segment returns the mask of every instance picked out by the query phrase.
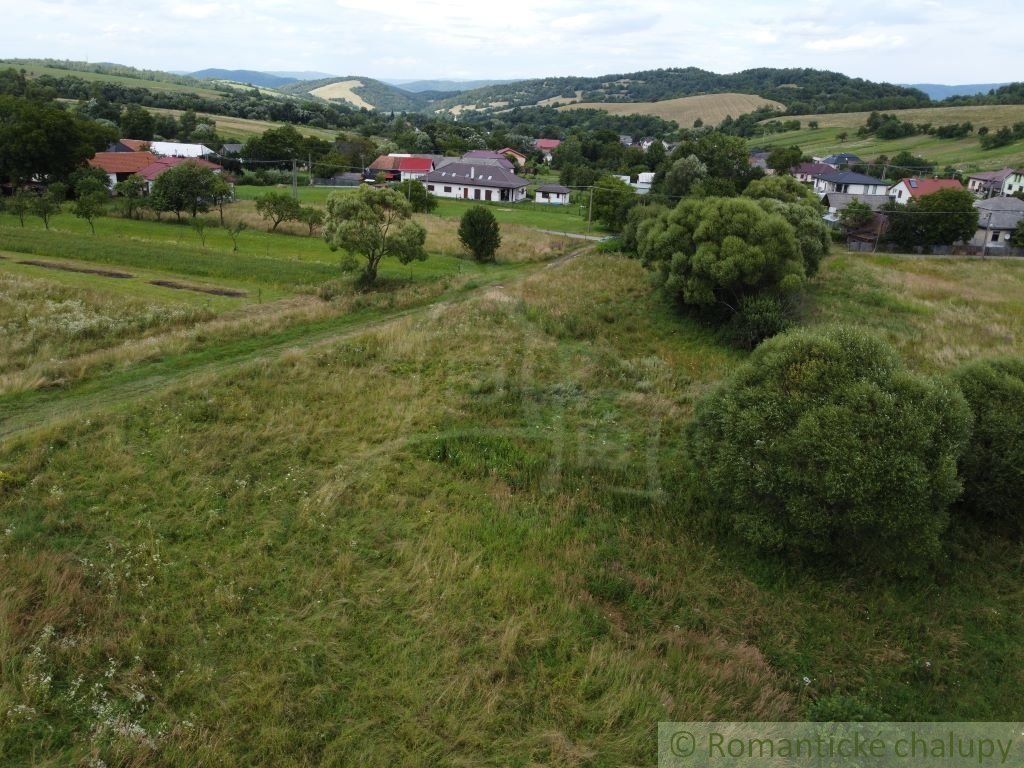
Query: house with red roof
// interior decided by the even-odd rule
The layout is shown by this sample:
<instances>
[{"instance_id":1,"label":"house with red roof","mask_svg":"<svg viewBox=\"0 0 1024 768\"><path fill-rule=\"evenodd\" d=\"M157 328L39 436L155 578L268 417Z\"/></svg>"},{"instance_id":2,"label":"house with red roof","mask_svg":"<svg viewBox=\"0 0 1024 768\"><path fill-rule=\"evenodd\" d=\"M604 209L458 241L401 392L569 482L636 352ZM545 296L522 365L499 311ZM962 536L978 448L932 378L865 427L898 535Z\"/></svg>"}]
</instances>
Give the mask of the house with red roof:
<instances>
[{"instance_id":1,"label":"house with red roof","mask_svg":"<svg viewBox=\"0 0 1024 768\"><path fill-rule=\"evenodd\" d=\"M126 180L129 176L140 173L142 170L156 161L156 156L148 151L109 151L96 153L88 162L90 167L99 168L109 176L109 185L111 189L115 183Z\"/></svg>"},{"instance_id":2,"label":"house with red roof","mask_svg":"<svg viewBox=\"0 0 1024 768\"><path fill-rule=\"evenodd\" d=\"M963 190L964 188L960 181L955 179L932 179L904 178L891 187L888 193L890 200L902 205L906 205L912 200L916 200L945 189Z\"/></svg>"},{"instance_id":3,"label":"house with red roof","mask_svg":"<svg viewBox=\"0 0 1024 768\"><path fill-rule=\"evenodd\" d=\"M155 180L164 173L172 168L185 163L191 163L203 167L209 168L218 174L223 172L222 166L201 158L171 157L157 157L148 165L137 173L147 181L148 191L152 191Z\"/></svg>"},{"instance_id":4,"label":"house with red roof","mask_svg":"<svg viewBox=\"0 0 1024 768\"><path fill-rule=\"evenodd\" d=\"M545 163L550 163L552 159L552 153L561 143L561 141L556 139L536 139L533 143L534 148L541 152L543 154Z\"/></svg>"},{"instance_id":5,"label":"house with red roof","mask_svg":"<svg viewBox=\"0 0 1024 768\"><path fill-rule=\"evenodd\" d=\"M399 157L397 167L399 174L399 179L402 181L423 179L434 167L433 160L428 157L407 156L409 157Z\"/></svg>"}]
</instances>

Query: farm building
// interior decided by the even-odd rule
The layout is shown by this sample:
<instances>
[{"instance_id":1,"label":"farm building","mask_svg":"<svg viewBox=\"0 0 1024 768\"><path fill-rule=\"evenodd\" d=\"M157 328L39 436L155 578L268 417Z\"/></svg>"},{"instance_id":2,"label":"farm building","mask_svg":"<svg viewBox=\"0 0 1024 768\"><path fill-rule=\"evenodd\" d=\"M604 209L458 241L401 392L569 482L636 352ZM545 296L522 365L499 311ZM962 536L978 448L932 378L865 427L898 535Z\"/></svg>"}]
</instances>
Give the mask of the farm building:
<instances>
[{"instance_id":1,"label":"farm building","mask_svg":"<svg viewBox=\"0 0 1024 768\"><path fill-rule=\"evenodd\" d=\"M536 203L554 205L567 205L570 201L570 190L566 187L556 184L546 184L537 188L534 199Z\"/></svg>"},{"instance_id":2,"label":"farm building","mask_svg":"<svg viewBox=\"0 0 1024 768\"><path fill-rule=\"evenodd\" d=\"M446 165L427 174L424 179L428 191L439 197L490 201L517 202L525 199L528 182L518 177L510 171L496 165L478 165L464 161Z\"/></svg>"},{"instance_id":3,"label":"farm building","mask_svg":"<svg viewBox=\"0 0 1024 768\"><path fill-rule=\"evenodd\" d=\"M979 227L970 244L978 246L986 246L991 249L1008 247L1013 233L1024 219L1024 200L1014 197L997 197L978 201L974 204L979 213Z\"/></svg>"},{"instance_id":4,"label":"farm building","mask_svg":"<svg viewBox=\"0 0 1024 768\"><path fill-rule=\"evenodd\" d=\"M433 161L429 158L411 156L409 157L400 157L398 165L399 176L401 181L414 180L420 180L433 169Z\"/></svg>"},{"instance_id":5,"label":"farm building","mask_svg":"<svg viewBox=\"0 0 1024 768\"><path fill-rule=\"evenodd\" d=\"M87 162L91 167L100 169L108 175L109 185L111 189L115 183L126 180L130 176L138 173L156 161L156 156L147 151L110 151L97 153Z\"/></svg>"},{"instance_id":6,"label":"farm building","mask_svg":"<svg viewBox=\"0 0 1024 768\"><path fill-rule=\"evenodd\" d=\"M814 188L817 193L824 194L836 192L860 195L885 195L888 190L888 184L883 180L850 171L832 171L828 173L819 173L814 176Z\"/></svg>"},{"instance_id":7,"label":"farm building","mask_svg":"<svg viewBox=\"0 0 1024 768\"><path fill-rule=\"evenodd\" d=\"M888 194L891 201L905 206L913 199L917 199L945 189L963 190L963 186L957 179L930 179L904 178L891 187Z\"/></svg>"},{"instance_id":8,"label":"farm building","mask_svg":"<svg viewBox=\"0 0 1024 768\"><path fill-rule=\"evenodd\" d=\"M827 194L823 197L821 202L827 209L827 213L823 218L833 224L839 221L839 217L843 210L853 202L858 202L868 205L872 211L878 211L890 201L887 195L860 195L836 192Z\"/></svg>"}]
</instances>

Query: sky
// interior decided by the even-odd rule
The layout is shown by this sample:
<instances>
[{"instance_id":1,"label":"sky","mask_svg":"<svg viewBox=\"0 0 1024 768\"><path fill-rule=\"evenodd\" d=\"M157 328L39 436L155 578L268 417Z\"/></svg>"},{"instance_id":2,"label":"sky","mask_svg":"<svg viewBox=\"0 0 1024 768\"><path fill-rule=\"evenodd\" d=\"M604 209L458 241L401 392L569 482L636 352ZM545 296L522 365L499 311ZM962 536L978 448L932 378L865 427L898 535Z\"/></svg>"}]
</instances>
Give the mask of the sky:
<instances>
[{"instance_id":1,"label":"sky","mask_svg":"<svg viewBox=\"0 0 1024 768\"><path fill-rule=\"evenodd\" d=\"M193 71L209 67L271 71L312 71L386 79L505 79L573 75L592 76L666 67L695 66L724 74L754 67L812 67L875 80L902 83L985 83L1024 80L1024 55L1020 55L1024 15L1023 0L753 0L675 0L517 0L512 4L473 0L175 0L130 3L117 0L0 0L0 58L52 58L113 62L151 69Z\"/></svg>"}]
</instances>

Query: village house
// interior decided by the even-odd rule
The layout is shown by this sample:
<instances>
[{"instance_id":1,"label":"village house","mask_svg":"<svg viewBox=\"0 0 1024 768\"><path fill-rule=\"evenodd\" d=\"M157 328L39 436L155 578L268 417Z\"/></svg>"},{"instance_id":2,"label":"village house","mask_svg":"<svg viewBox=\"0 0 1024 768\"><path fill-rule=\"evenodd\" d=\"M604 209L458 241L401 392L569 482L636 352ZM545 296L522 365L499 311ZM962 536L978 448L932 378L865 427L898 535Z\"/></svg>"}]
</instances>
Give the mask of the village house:
<instances>
[{"instance_id":1,"label":"village house","mask_svg":"<svg viewBox=\"0 0 1024 768\"><path fill-rule=\"evenodd\" d=\"M771 153L767 151L758 151L752 152L748 155L748 164L753 168L757 168L769 175L775 173L768 166L768 159Z\"/></svg>"},{"instance_id":2,"label":"village house","mask_svg":"<svg viewBox=\"0 0 1024 768\"><path fill-rule=\"evenodd\" d=\"M399 157L398 165L399 181L418 180L422 180L433 168L433 161L429 158L413 156Z\"/></svg>"},{"instance_id":3,"label":"village house","mask_svg":"<svg viewBox=\"0 0 1024 768\"><path fill-rule=\"evenodd\" d=\"M545 164L552 162L552 152L560 146L561 141L557 139L536 139L533 144L535 149L542 153Z\"/></svg>"},{"instance_id":4,"label":"village house","mask_svg":"<svg viewBox=\"0 0 1024 768\"><path fill-rule=\"evenodd\" d=\"M815 177L819 175L834 172L834 167L822 163L808 162L798 164L791 169L791 175L799 181L803 183L813 184Z\"/></svg>"},{"instance_id":5,"label":"village house","mask_svg":"<svg viewBox=\"0 0 1024 768\"><path fill-rule=\"evenodd\" d=\"M464 160L446 165L427 174L424 179L428 191L438 197L487 201L518 202L525 199L528 182L508 170L497 165L479 164Z\"/></svg>"},{"instance_id":6,"label":"village house","mask_svg":"<svg viewBox=\"0 0 1024 768\"><path fill-rule=\"evenodd\" d=\"M217 164L201 158L179 157L157 157L149 165L142 169L137 174L147 181L147 192L151 194L156 179L170 169L183 164L189 163L208 168L220 175L223 171L223 167Z\"/></svg>"},{"instance_id":7,"label":"village house","mask_svg":"<svg viewBox=\"0 0 1024 768\"><path fill-rule=\"evenodd\" d=\"M381 155L376 158L368 167L365 172L365 177L369 180L374 181L380 179L384 181L396 181L400 179L400 171L399 167L400 157L392 155Z\"/></svg>"},{"instance_id":8,"label":"village house","mask_svg":"<svg viewBox=\"0 0 1024 768\"><path fill-rule=\"evenodd\" d=\"M1005 179L1002 189L1003 196L1010 196L1016 193L1024 193L1024 169L1016 170Z\"/></svg>"},{"instance_id":9,"label":"village house","mask_svg":"<svg viewBox=\"0 0 1024 768\"><path fill-rule=\"evenodd\" d=\"M820 195L837 192L858 195L885 195L888 190L888 184L883 180L850 171L833 170L829 172L816 174L814 178L814 189Z\"/></svg>"},{"instance_id":10,"label":"village house","mask_svg":"<svg viewBox=\"0 0 1024 768\"><path fill-rule=\"evenodd\" d=\"M890 202L888 195L862 195L834 192L825 194L821 201L828 211L823 218L832 225L839 222L841 213L853 202L858 202L869 206L871 210L876 212Z\"/></svg>"},{"instance_id":11,"label":"village house","mask_svg":"<svg viewBox=\"0 0 1024 768\"><path fill-rule=\"evenodd\" d=\"M1014 197L996 197L978 201L974 204L979 213L978 229L970 245L982 246L990 249L1007 248L1014 232L1024 219L1024 200Z\"/></svg>"},{"instance_id":12,"label":"village house","mask_svg":"<svg viewBox=\"0 0 1024 768\"><path fill-rule=\"evenodd\" d=\"M973 193L982 197L987 197L1001 194L1003 185L1009 177L1013 175L1014 171L1012 168L1005 168L998 171L982 172L978 172L969 176L967 188Z\"/></svg>"},{"instance_id":13,"label":"village house","mask_svg":"<svg viewBox=\"0 0 1024 768\"><path fill-rule=\"evenodd\" d=\"M888 194L891 201L903 205L909 204L909 202L945 189L963 190L963 185L957 179L930 179L904 178L891 187Z\"/></svg>"},{"instance_id":14,"label":"village house","mask_svg":"<svg viewBox=\"0 0 1024 768\"><path fill-rule=\"evenodd\" d=\"M96 153L88 162L89 166L100 169L108 175L108 186L112 189L114 184L125 180L129 177L138 173L156 161L156 156L147 151L109 151Z\"/></svg>"},{"instance_id":15,"label":"village house","mask_svg":"<svg viewBox=\"0 0 1024 768\"><path fill-rule=\"evenodd\" d=\"M109 146L107 152L129 152L150 151L151 142L147 140L125 139L121 139Z\"/></svg>"},{"instance_id":16,"label":"village house","mask_svg":"<svg viewBox=\"0 0 1024 768\"><path fill-rule=\"evenodd\" d=\"M567 205L570 201L570 190L566 187L556 184L545 184L537 188L534 198L536 203L552 205Z\"/></svg>"}]
</instances>

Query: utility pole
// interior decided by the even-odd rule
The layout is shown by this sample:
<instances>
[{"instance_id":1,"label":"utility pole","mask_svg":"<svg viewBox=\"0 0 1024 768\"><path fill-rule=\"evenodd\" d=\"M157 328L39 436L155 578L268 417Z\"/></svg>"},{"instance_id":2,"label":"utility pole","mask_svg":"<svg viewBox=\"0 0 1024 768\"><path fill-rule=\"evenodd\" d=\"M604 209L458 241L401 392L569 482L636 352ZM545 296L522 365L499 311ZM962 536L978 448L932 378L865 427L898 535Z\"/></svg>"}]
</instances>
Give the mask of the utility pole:
<instances>
[{"instance_id":1,"label":"utility pole","mask_svg":"<svg viewBox=\"0 0 1024 768\"><path fill-rule=\"evenodd\" d=\"M311 152L308 156L308 160L307 167L309 174L308 186L314 186L313 175L313 167L312 165Z\"/></svg>"},{"instance_id":2,"label":"utility pole","mask_svg":"<svg viewBox=\"0 0 1024 768\"><path fill-rule=\"evenodd\" d=\"M298 199L297 184L297 159L293 157L292 162L292 194L293 198Z\"/></svg>"},{"instance_id":3,"label":"utility pole","mask_svg":"<svg viewBox=\"0 0 1024 768\"><path fill-rule=\"evenodd\" d=\"M590 193L588 209L588 234L590 234L592 226L592 212L594 191L594 187L592 185L590 188Z\"/></svg>"},{"instance_id":4,"label":"utility pole","mask_svg":"<svg viewBox=\"0 0 1024 768\"><path fill-rule=\"evenodd\" d=\"M987 251L991 233L991 227L992 211L988 212L988 217L986 225L985 235L982 250L981 257L984 261L987 256Z\"/></svg>"}]
</instances>

